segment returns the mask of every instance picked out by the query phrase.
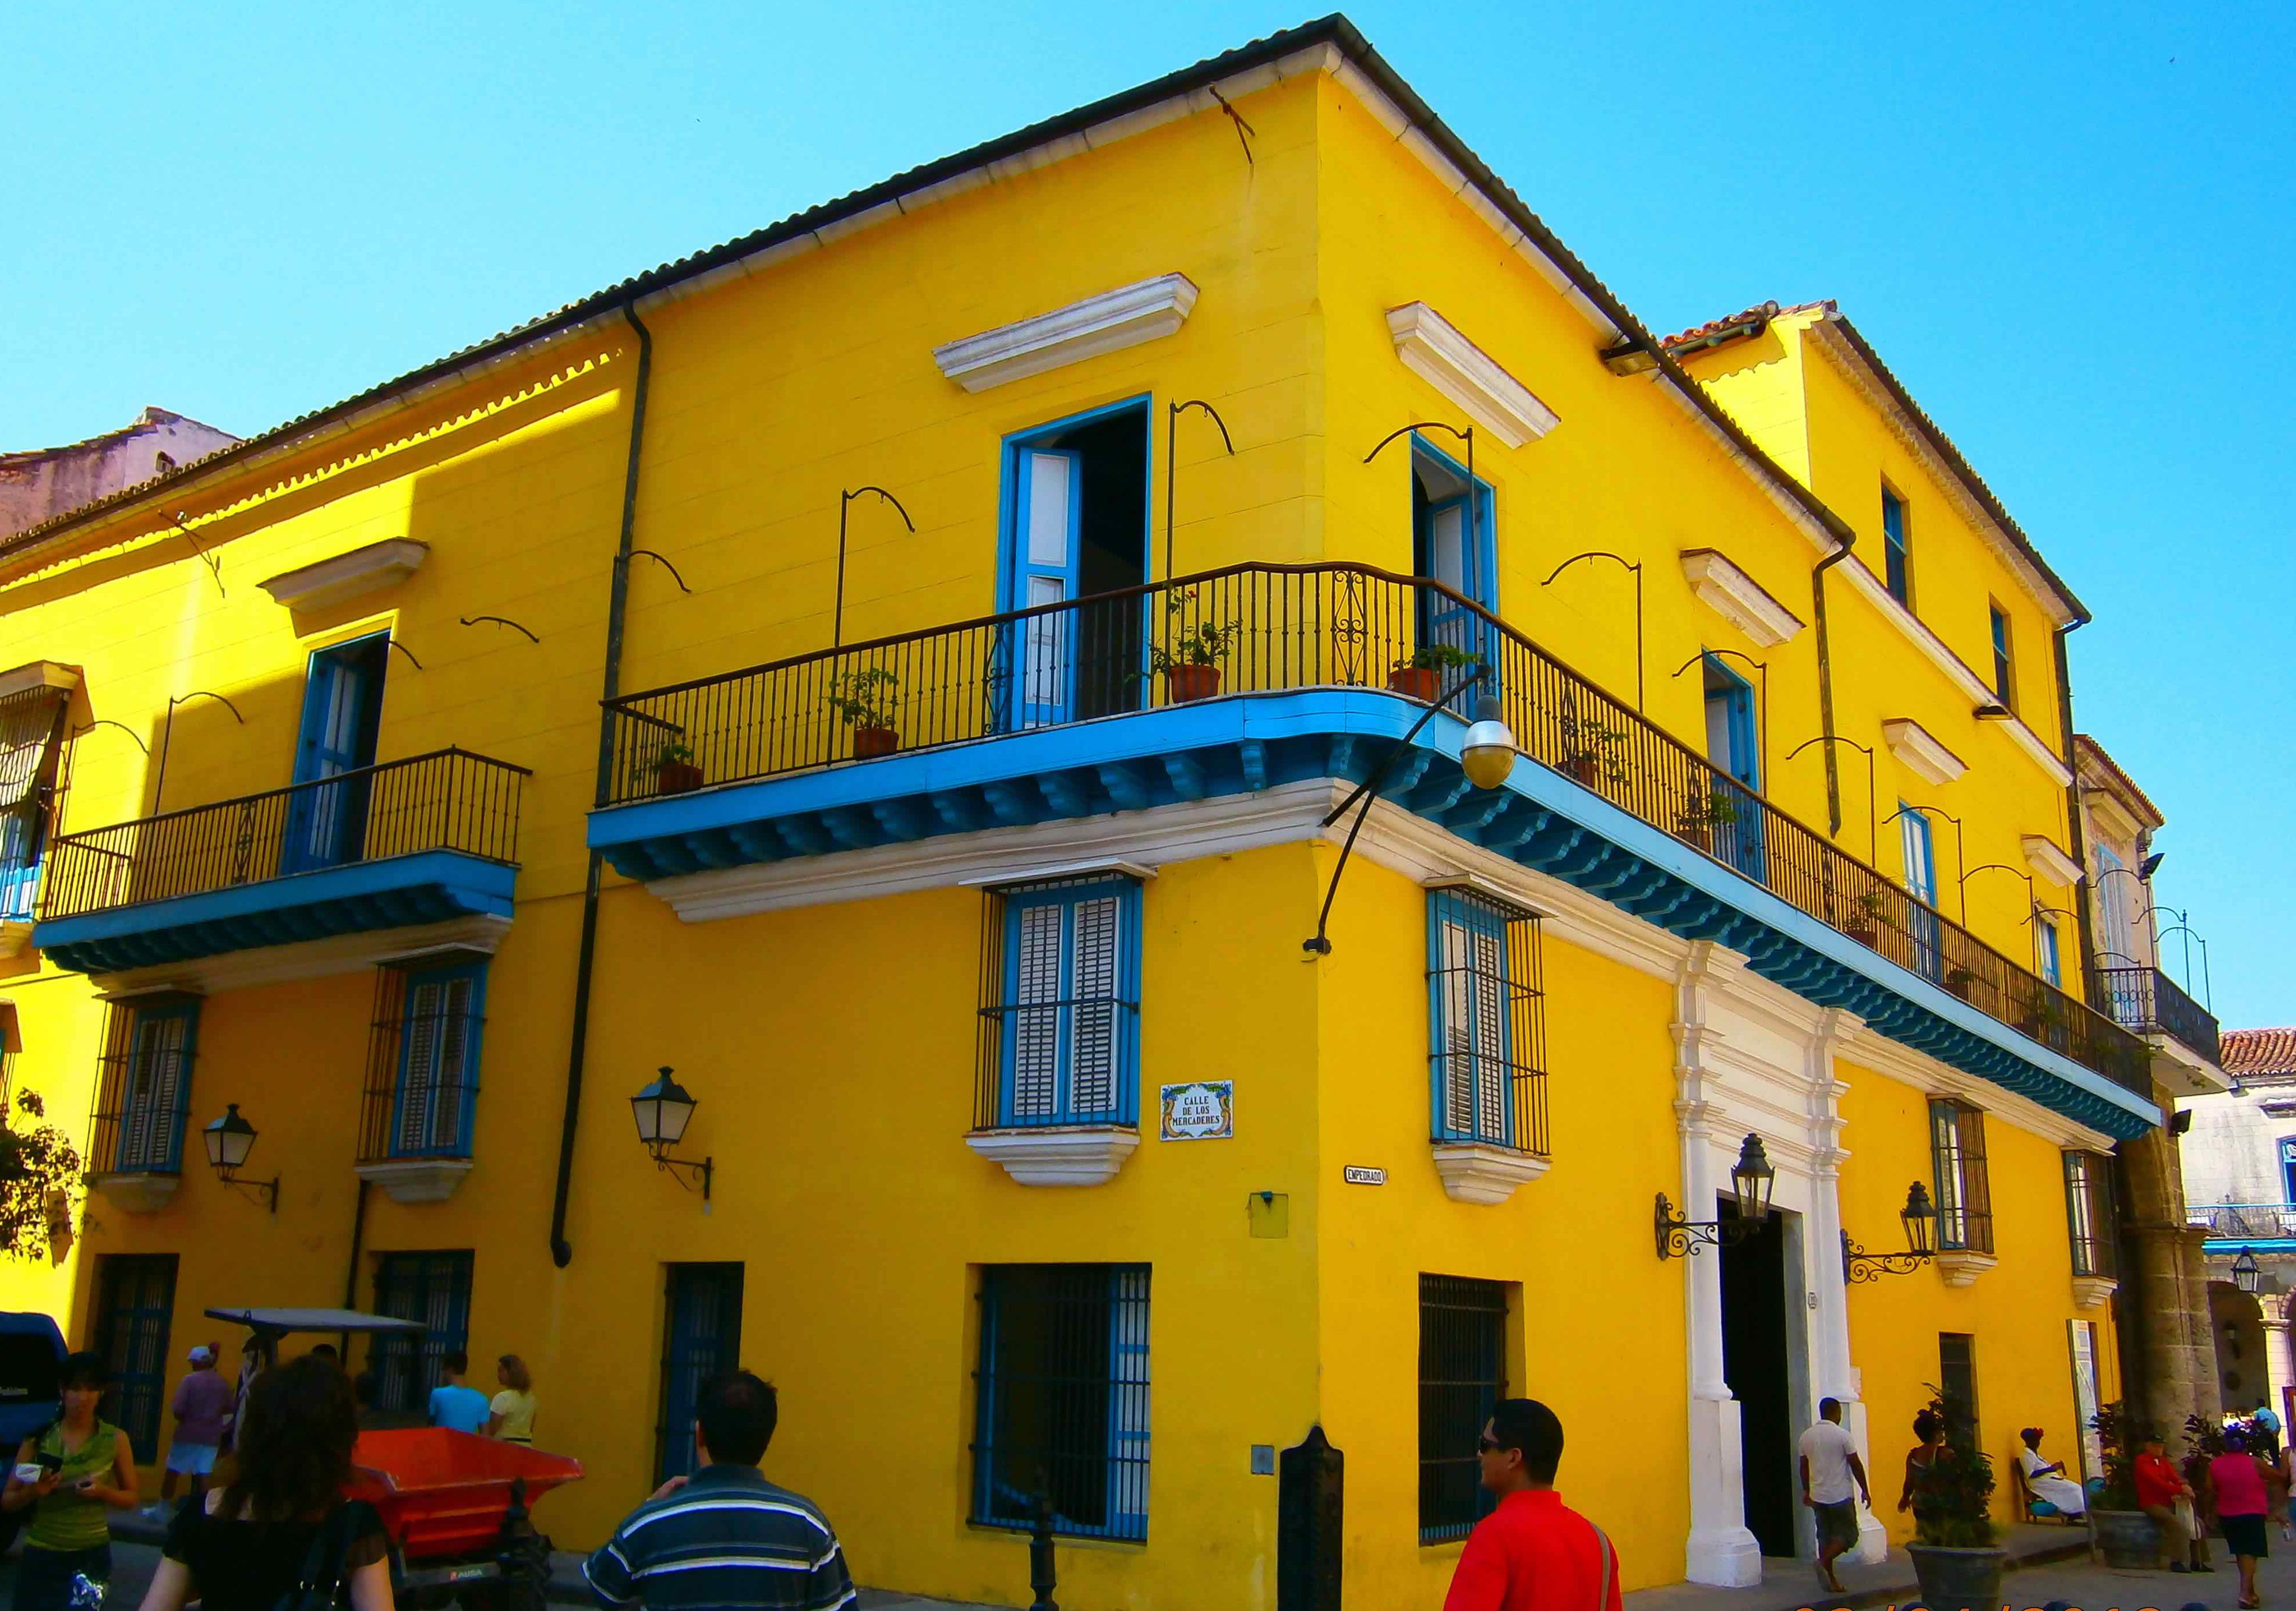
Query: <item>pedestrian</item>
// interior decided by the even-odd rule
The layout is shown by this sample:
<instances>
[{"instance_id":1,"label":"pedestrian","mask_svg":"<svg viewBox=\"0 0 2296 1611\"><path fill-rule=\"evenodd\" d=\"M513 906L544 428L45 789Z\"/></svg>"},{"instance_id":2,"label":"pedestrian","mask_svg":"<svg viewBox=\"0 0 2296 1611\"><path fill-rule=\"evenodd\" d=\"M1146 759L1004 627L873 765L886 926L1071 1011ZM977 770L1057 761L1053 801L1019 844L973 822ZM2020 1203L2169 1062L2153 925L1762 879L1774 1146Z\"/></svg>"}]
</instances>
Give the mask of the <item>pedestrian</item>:
<instances>
[{"instance_id":1,"label":"pedestrian","mask_svg":"<svg viewBox=\"0 0 2296 1611\"><path fill-rule=\"evenodd\" d=\"M2133 1467L2139 1508L2158 1524L2160 1547L2171 1573L2214 1570L2207 1561L2205 1541L2194 1518L2193 1491L2176 1465L2166 1458L2162 1435L2148 1428ZM2180 1552L2188 1556L2190 1563L2176 1558Z\"/></svg>"},{"instance_id":2,"label":"pedestrian","mask_svg":"<svg viewBox=\"0 0 2296 1611\"><path fill-rule=\"evenodd\" d=\"M365 1502L343 1498L357 1431L350 1380L334 1364L308 1355L257 1377L237 1442L238 1457L233 1479L176 1512L141 1611L179 1611L194 1599L207 1611L274 1611L275 1607L345 1603L354 1611L393 1611L388 1536L378 1513Z\"/></svg>"},{"instance_id":3,"label":"pedestrian","mask_svg":"<svg viewBox=\"0 0 2296 1611\"><path fill-rule=\"evenodd\" d=\"M1901 1493L1896 1508L1901 1513L1911 1510L1917 1528L1931 1516L1928 1508L1919 1501L1928 1469L1945 1448L1947 1425L1943 1416L1925 1408L1915 1415L1911 1427L1918 1443L1906 1456Z\"/></svg>"},{"instance_id":4,"label":"pedestrian","mask_svg":"<svg viewBox=\"0 0 2296 1611\"><path fill-rule=\"evenodd\" d=\"M2283 1429L2281 1419L2272 1409L2268 1399L2259 1398L2251 1423L2277 1439Z\"/></svg>"},{"instance_id":5,"label":"pedestrian","mask_svg":"<svg viewBox=\"0 0 2296 1611\"><path fill-rule=\"evenodd\" d=\"M162 1475L160 1503L148 1508L145 1514L156 1516L173 1504L178 1476L189 1476L189 1494L196 1500L205 1490L234 1410L234 1390L215 1368L217 1356L213 1344L204 1343L189 1351L190 1369L178 1383L170 1406L176 1423Z\"/></svg>"},{"instance_id":6,"label":"pedestrian","mask_svg":"<svg viewBox=\"0 0 2296 1611\"><path fill-rule=\"evenodd\" d=\"M309 1352L309 1357L321 1360L331 1365L340 1368L340 1353L334 1344L323 1343L313 1347Z\"/></svg>"},{"instance_id":7,"label":"pedestrian","mask_svg":"<svg viewBox=\"0 0 2296 1611\"><path fill-rule=\"evenodd\" d=\"M2250 1608L2260 1606L2256 1582L2257 1564L2268 1554L2266 1519L2268 1506L2263 1464L2249 1449L2247 1434L2234 1429L2225 1434L2223 1452L2211 1459L2205 1473L2220 1530L2237 1566L2240 1578L2240 1607Z\"/></svg>"},{"instance_id":8,"label":"pedestrian","mask_svg":"<svg viewBox=\"0 0 2296 1611\"><path fill-rule=\"evenodd\" d=\"M1623 1611L1618 1559L1610 1541L1591 1521L1563 1505L1553 1486L1565 1441L1560 1420L1550 1409L1534 1399L1507 1399L1496 1402L1479 1443L1481 1487L1497 1496L1496 1508L1475 1525L1456 1566L1445 1602L1445 1611Z\"/></svg>"},{"instance_id":9,"label":"pedestrian","mask_svg":"<svg viewBox=\"0 0 2296 1611\"><path fill-rule=\"evenodd\" d=\"M1841 1404L1831 1396L1820 1400L1818 1419L1805 1431L1799 1443L1799 1467L1803 1503L1814 1511L1818 1549L1816 1570L1824 1586L1832 1593L1845 1593L1833 1563L1858 1542L1858 1518L1856 1500L1860 1496L1870 1511L1872 1501L1866 1474L1849 1433L1841 1425Z\"/></svg>"},{"instance_id":10,"label":"pedestrian","mask_svg":"<svg viewBox=\"0 0 2296 1611\"><path fill-rule=\"evenodd\" d=\"M727 1606L832 1611L857 1602L842 1551L827 1520L809 1500L768 1483L758 1468L777 1425L775 1388L743 1369L705 1382L697 1395L693 1435L699 1466L691 1477L671 1477L623 1522L611 1539L586 1561L583 1573L599 1606L615 1608L643 1605L650 1611Z\"/></svg>"},{"instance_id":11,"label":"pedestrian","mask_svg":"<svg viewBox=\"0 0 2296 1611\"><path fill-rule=\"evenodd\" d=\"M432 1390L428 1401L430 1425L468 1434L478 1434L486 1431L493 1410L485 1394L463 1384L462 1379L468 1369L467 1354L458 1349L446 1354L440 1363L440 1385Z\"/></svg>"},{"instance_id":12,"label":"pedestrian","mask_svg":"<svg viewBox=\"0 0 2296 1611\"><path fill-rule=\"evenodd\" d=\"M111 1382L107 1362L97 1353L82 1352L69 1356L62 1369L62 1416L45 1432L24 1441L0 1500L6 1508L16 1511L36 1504L17 1566L12 1603L15 1611L67 1611L73 1575L83 1574L93 1582L108 1582L111 1571L108 1508L132 1508L139 1499L131 1443L119 1428L97 1418L97 1409ZM37 1471L35 1480L26 1481L27 1471Z\"/></svg>"},{"instance_id":13,"label":"pedestrian","mask_svg":"<svg viewBox=\"0 0 2296 1611\"><path fill-rule=\"evenodd\" d=\"M235 1448L235 1429L243 1420L253 1382L272 1360L260 1334L251 1334L242 1346L241 1367L237 1377L231 1422L226 1428L223 1447L226 1452Z\"/></svg>"},{"instance_id":14,"label":"pedestrian","mask_svg":"<svg viewBox=\"0 0 2296 1611\"><path fill-rule=\"evenodd\" d=\"M2070 1516L2085 1516L2087 1497L2082 1486L2070 1478L2062 1461L2048 1461L2038 1452L2045 1429L2030 1426L2021 1431L2021 1448L2017 1457L2032 1496L2054 1507L2060 1514Z\"/></svg>"},{"instance_id":15,"label":"pedestrian","mask_svg":"<svg viewBox=\"0 0 2296 1611\"><path fill-rule=\"evenodd\" d=\"M507 1442L531 1446L536 1407L529 1371L517 1354L504 1354L498 1359L497 1381L500 1388L490 1402L486 1434Z\"/></svg>"}]
</instances>

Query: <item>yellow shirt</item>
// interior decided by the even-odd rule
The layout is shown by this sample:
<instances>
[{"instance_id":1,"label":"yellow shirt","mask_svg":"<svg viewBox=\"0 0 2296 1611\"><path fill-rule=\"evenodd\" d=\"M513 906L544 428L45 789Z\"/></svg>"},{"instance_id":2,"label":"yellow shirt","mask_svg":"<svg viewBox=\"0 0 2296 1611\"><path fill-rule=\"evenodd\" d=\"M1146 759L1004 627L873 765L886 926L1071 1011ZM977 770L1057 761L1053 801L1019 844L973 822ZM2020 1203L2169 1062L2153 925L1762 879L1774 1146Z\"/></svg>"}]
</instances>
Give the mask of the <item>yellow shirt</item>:
<instances>
[{"instance_id":1,"label":"yellow shirt","mask_svg":"<svg viewBox=\"0 0 2296 1611\"><path fill-rule=\"evenodd\" d=\"M531 1444L536 1403L533 1394L506 1388L496 1393L490 1403L490 1413L503 1418L496 1435L505 1441Z\"/></svg>"}]
</instances>

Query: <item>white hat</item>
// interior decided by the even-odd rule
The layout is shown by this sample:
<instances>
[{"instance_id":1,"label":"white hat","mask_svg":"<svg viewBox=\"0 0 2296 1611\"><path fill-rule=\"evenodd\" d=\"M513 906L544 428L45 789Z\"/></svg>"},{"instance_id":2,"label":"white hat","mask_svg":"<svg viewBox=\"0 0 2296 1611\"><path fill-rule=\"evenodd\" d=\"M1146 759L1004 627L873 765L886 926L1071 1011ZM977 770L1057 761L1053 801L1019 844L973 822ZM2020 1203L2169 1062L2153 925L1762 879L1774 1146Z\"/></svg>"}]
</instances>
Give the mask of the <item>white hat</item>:
<instances>
[{"instance_id":1,"label":"white hat","mask_svg":"<svg viewBox=\"0 0 2296 1611\"><path fill-rule=\"evenodd\" d=\"M214 1356L212 1351L205 1344L195 1345L189 1352L189 1360L195 1365L205 1365L212 1362Z\"/></svg>"}]
</instances>

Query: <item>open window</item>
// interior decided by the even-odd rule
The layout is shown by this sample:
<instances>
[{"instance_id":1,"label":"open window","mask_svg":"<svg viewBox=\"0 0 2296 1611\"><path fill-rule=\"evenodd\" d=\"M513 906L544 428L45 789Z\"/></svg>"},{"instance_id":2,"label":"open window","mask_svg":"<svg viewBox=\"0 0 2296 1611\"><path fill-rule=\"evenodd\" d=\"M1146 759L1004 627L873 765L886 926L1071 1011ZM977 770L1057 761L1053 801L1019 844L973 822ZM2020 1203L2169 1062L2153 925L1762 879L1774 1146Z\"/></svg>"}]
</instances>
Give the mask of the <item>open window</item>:
<instances>
[{"instance_id":1,"label":"open window","mask_svg":"<svg viewBox=\"0 0 2296 1611\"><path fill-rule=\"evenodd\" d=\"M42 661L0 674L0 925L29 925L32 917L41 864L62 786L62 762L80 678L75 670ZM2 956L14 948L0 947Z\"/></svg>"},{"instance_id":2,"label":"open window","mask_svg":"<svg viewBox=\"0 0 2296 1611\"><path fill-rule=\"evenodd\" d=\"M1423 591L1416 626L1422 654L1439 645L1496 664L1495 642L1487 624L1460 601L1495 614L1497 607L1493 489L1479 478L1471 481L1466 467L1421 438L1413 437L1412 485L1414 571L1439 584L1446 592Z\"/></svg>"},{"instance_id":3,"label":"open window","mask_svg":"<svg viewBox=\"0 0 2296 1611\"><path fill-rule=\"evenodd\" d=\"M1001 729L1047 726L1138 709L1146 690L1143 604L1137 594L1098 605L1077 601L1140 586L1147 579L1149 415L1146 399L1137 399L1008 440L1003 610L1036 612L1019 620L998 646L1004 674L996 678Z\"/></svg>"},{"instance_id":4,"label":"open window","mask_svg":"<svg viewBox=\"0 0 2296 1611\"><path fill-rule=\"evenodd\" d=\"M313 653L310 659L292 782L319 786L299 788L290 798L280 866L283 875L315 870L359 860L364 853L371 779L366 770L375 763L390 635L381 632Z\"/></svg>"},{"instance_id":5,"label":"open window","mask_svg":"<svg viewBox=\"0 0 2296 1611\"><path fill-rule=\"evenodd\" d=\"M1753 686L1712 653L1702 656L1703 696L1709 760L1722 775L1708 804L1712 853L1758 882L1765 880L1763 821L1759 801L1762 785L1760 712Z\"/></svg>"}]
</instances>

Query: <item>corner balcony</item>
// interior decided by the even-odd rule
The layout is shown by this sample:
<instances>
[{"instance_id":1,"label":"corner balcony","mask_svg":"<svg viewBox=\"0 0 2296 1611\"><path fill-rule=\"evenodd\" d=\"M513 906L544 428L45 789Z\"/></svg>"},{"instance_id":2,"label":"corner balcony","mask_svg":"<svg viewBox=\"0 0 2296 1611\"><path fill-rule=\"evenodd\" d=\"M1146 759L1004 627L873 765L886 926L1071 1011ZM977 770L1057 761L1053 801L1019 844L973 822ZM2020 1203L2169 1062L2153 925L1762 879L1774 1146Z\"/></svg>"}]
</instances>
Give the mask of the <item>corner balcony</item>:
<instances>
[{"instance_id":1,"label":"corner balcony","mask_svg":"<svg viewBox=\"0 0 2296 1611\"><path fill-rule=\"evenodd\" d=\"M2094 969L2090 996L2114 1021L2143 1039L2151 1049L2153 1075L2176 1096L2194 1096L2226 1091L2232 1084L2221 1069L2218 1021L2157 967L2117 966Z\"/></svg>"},{"instance_id":2,"label":"corner balcony","mask_svg":"<svg viewBox=\"0 0 2296 1611\"><path fill-rule=\"evenodd\" d=\"M57 966L95 974L192 962L230 953L480 917L505 923L512 914L521 796L528 769L452 748L283 788L58 837L50 847L34 942Z\"/></svg>"},{"instance_id":3,"label":"corner balcony","mask_svg":"<svg viewBox=\"0 0 2296 1611\"><path fill-rule=\"evenodd\" d=\"M2218 1204L2186 1205L2187 1225L2208 1232L2203 1252L2209 1255L2234 1256L2244 1251L2288 1255L2296 1253L2296 1205L2283 1204Z\"/></svg>"},{"instance_id":4,"label":"corner balcony","mask_svg":"<svg viewBox=\"0 0 2296 1611\"><path fill-rule=\"evenodd\" d=\"M1529 766L1490 794L1472 791L1456 759L1464 721L1431 721L1381 787L1386 800L1485 850L1562 879L1675 933L1744 952L1753 970L1820 1005L1855 1012L1876 1032L2119 1137L2157 1124L2144 1042L2009 958L1746 787L1466 599L1435 583L1356 565L1249 564L791 658L610 701L615 767L588 839L623 874L668 892L727 871L967 833L1190 804L1317 779L1361 782L1456 674L1421 665L1452 651L1480 655Z\"/></svg>"}]
</instances>

